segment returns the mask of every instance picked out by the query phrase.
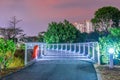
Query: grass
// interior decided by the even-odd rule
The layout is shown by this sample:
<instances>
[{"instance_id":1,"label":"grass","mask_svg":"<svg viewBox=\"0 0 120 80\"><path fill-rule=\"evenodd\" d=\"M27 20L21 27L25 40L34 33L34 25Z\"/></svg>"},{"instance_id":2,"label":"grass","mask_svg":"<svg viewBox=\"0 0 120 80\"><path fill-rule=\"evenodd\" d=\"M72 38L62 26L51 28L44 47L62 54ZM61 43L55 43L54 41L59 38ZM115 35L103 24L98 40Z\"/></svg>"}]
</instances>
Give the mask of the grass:
<instances>
[{"instance_id":1,"label":"grass","mask_svg":"<svg viewBox=\"0 0 120 80\"><path fill-rule=\"evenodd\" d=\"M101 75L102 79L103 80L120 80L120 66L114 66L113 70L112 68L111 70L108 66L104 65L105 66L102 65L100 66L95 67L99 70L99 71Z\"/></svg>"}]
</instances>

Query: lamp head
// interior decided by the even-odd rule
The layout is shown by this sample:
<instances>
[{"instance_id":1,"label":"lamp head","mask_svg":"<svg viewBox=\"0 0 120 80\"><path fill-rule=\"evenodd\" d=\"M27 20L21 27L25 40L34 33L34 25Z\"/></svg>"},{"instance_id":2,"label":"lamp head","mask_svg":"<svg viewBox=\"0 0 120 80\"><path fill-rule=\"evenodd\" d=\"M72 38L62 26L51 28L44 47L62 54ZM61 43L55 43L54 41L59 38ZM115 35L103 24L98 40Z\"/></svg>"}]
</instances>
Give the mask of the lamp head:
<instances>
[{"instance_id":1,"label":"lamp head","mask_svg":"<svg viewBox=\"0 0 120 80\"><path fill-rule=\"evenodd\" d=\"M114 48L109 48L108 51L111 55L112 54L114 53Z\"/></svg>"}]
</instances>

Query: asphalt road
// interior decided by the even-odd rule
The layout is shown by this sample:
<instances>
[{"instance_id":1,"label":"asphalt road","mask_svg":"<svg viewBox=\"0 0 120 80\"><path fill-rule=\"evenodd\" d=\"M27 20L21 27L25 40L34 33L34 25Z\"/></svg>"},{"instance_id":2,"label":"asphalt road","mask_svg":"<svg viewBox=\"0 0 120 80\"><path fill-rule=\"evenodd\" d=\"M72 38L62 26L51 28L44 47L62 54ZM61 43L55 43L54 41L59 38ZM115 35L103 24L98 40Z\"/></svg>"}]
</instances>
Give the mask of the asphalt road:
<instances>
[{"instance_id":1,"label":"asphalt road","mask_svg":"<svg viewBox=\"0 0 120 80\"><path fill-rule=\"evenodd\" d=\"M24 69L12 74L7 76L1 79L4 80L98 80L97 77L97 75L93 65L91 62L84 61L74 60L61 60L63 61L59 60L52 61L48 60L50 61L45 60L47 61L40 61Z\"/></svg>"}]
</instances>

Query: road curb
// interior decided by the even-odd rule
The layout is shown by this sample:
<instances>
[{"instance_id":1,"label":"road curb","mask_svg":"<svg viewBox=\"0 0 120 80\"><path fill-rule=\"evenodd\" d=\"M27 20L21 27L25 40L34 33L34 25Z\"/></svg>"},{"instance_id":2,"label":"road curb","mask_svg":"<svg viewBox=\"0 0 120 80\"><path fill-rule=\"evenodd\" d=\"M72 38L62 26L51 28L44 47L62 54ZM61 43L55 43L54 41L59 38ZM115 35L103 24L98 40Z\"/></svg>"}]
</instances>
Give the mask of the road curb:
<instances>
[{"instance_id":1,"label":"road curb","mask_svg":"<svg viewBox=\"0 0 120 80\"><path fill-rule=\"evenodd\" d=\"M97 75L98 80L102 80L101 74L99 70L97 69L98 65L94 64L94 65Z\"/></svg>"}]
</instances>

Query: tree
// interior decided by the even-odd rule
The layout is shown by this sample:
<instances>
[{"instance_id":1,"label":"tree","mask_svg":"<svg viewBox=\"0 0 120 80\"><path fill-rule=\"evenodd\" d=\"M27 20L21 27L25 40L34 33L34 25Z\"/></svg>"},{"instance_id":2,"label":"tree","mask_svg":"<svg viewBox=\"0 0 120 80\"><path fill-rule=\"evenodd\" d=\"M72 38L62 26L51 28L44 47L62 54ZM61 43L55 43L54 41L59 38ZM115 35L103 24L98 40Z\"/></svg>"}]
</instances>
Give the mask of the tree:
<instances>
[{"instance_id":1,"label":"tree","mask_svg":"<svg viewBox=\"0 0 120 80\"><path fill-rule=\"evenodd\" d=\"M94 15L94 18L91 20L94 25L96 30L99 30L108 32L108 28L111 27L119 27L120 15L120 10L118 8L110 6L105 6L107 7L103 7L97 10Z\"/></svg>"},{"instance_id":2,"label":"tree","mask_svg":"<svg viewBox=\"0 0 120 80\"><path fill-rule=\"evenodd\" d=\"M85 37L86 35L86 41L98 41L100 36L100 33L97 31L93 31L95 32L91 32L83 36Z\"/></svg>"},{"instance_id":3,"label":"tree","mask_svg":"<svg viewBox=\"0 0 120 80\"><path fill-rule=\"evenodd\" d=\"M44 36L45 32L43 31L44 32L39 32L38 35L38 40L39 42L43 42L44 40Z\"/></svg>"},{"instance_id":4,"label":"tree","mask_svg":"<svg viewBox=\"0 0 120 80\"><path fill-rule=\"evenodd\" d=\"M63 24L62 22L56 23L58 22L53 22L49 24L47 32L44 34L44 41L48 43L69 43L76 42L80 41L80 36L81 38L80 34L82 34L78 31L80 30L78 30L74 27L75 26L70 23L68 22L70 21L64 20Z\"/></svg>"},{"instance_id":5,"label":"tree","mask_svg":"<svg viewBox=\"0 0 120 80\"><path fill-rule=\"evenodd\" d=\"M12 39L15 43L16 41L15 40L18 35L22 35L23 34L23 30L19 27L15 26L22 20L17 20L15 16L11 18L13 19L11 20L10 21L10 27L4 28L1 27L0 30L0 35L2 35L6 40L9 39L7 40Z\"/></svg>"}]
</instances>

